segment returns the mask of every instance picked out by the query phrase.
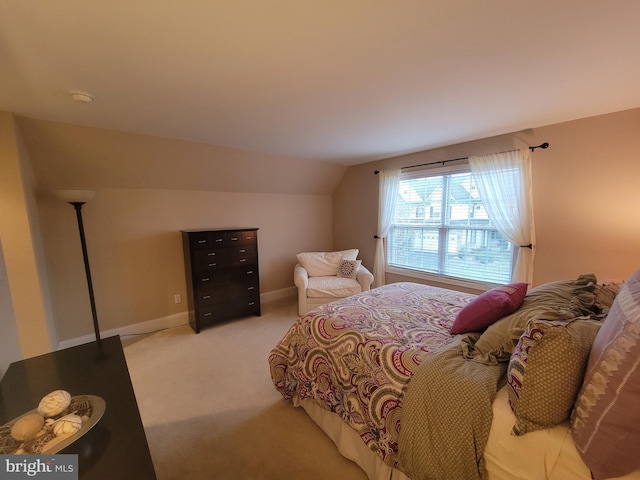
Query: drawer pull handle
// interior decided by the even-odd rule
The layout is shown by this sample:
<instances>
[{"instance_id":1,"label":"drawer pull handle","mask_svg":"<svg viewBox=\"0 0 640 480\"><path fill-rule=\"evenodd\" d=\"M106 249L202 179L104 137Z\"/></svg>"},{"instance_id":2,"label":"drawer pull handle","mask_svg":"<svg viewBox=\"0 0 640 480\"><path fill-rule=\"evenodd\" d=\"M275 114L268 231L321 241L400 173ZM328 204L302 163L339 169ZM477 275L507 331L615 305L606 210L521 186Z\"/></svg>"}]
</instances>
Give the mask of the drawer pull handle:
<instances>
[{"instance_id":1,"label":"drawer pull handle","mask_svg":"<svg viewBox=\"0 0 640 480\"><path fill-rule=\"evenodd\" d=\"M214 252L210 252L206 255L210 256L214 256L217 254Z\"/></svg>"},{"instance_id":2,"label":"drawer pull handle","mask_svg":"<svg viewBox=\"0 0 640 480\"><path fill-rule=\"evenodd\" d=\"M205 316L210 316L213 314L210 312L208 312L203 315Z\"/></svg>"},{"instance_id":3,"label":"drawer pull handle","mask_svg":"<svg viewBox=\"0 0 640 480\"><path fill-rule=\"evenodd\" d=\"M248 306L252 306L255 305L255 302L250 302L248 305Z\"/></svg>"},{"instance_id":4,"label":"drawer pull handle","mask_svg":"<svg viewBox=\"0 0 640 480\"><path fill-rule=\"evenodd\" d=\"M209 263L208 266L211 267L215 266L218 264L214 262L215 263Z\"/></svg>"},{"instance_id":5,"label":"drawer pull handle","mask_svg":"<svg viewBox=\"0 0 640 480\"><path fill-rule=\"evenodd\" d=\"M209 295L204 296L202 297L204 301L205 300L209 299L212 297Z\"/></svg>"},{"instance_id":6,"label":"drawer pull handle","mask_svg":"<svg viewBox=\"0 0 640 480\"><path fill-rule=\"evenodd\" d=\"M222 239L215 239L216 242L221 242L224 240Z\"/></svg>"},{"instance_id":7,"label":"drawer pull handle","mask_svg":"<svg viewBox=\"0 0 640 480\"><path fill-rule=\"evenodd\" d=\"M248 276L249 275L254 273L254 271L250 270L252 271L247 271Z\"/></svg>"},{"instance_id":8,"label":"drawer pull handle","mask_svg":"<svg viewBox=\"0 0 640 480\"><path fill-rule=\"evenodd\" d=\"M198 243L202 244L207 242L205 241L207 240L198 240Z\"/></svg>"},{"instance_id":9,"label":"drawer pull handle","mask_svg":"<svg viewBox=\"0 0 640 480\"><path fill-rule=\"evenodd\" d=\"M246 250L245 249L241 249L240 248L239 253L246 253Z\"/></svg>"},{"instance_id":10,"label":"drawer pull handle","mask_svg":"<svg viewBox=\"0 0 640 480\"><path fill-rule=\"evenodd\" d=\"M248 290L252 290L256 287L251 286L246 289Z\"/></svg>"},{"instance_id":11,"label":"drawer pull handle","mask_svg":"<svg viewBox=\"0 0 640 480\"><path fill-rule=\"evenodd\" d=\"M200 280L203 282L205 282L211 280L209 279L211 278L207 277Z\"/></svg>"},{"instance_id":12,"label":"drawer pull handle","mask_svg":"<svg viewBox=\"0 0 640 480\"><path fill-rule=\"evenodd\" d=\"M240 263L246 262L247 260L243 258L244 259L240 259Z\"/></svg>"}]
</instances>

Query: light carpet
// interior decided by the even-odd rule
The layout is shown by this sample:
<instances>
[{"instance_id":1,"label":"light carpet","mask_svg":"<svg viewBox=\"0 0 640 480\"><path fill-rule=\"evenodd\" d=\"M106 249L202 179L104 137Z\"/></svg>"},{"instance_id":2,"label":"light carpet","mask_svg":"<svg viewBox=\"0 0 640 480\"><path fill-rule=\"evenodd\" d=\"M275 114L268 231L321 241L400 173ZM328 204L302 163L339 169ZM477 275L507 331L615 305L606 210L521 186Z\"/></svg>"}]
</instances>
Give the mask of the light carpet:
<instances>
[{"instance_id":1,"label":"light carpet","mask_svg":"<svg viewBox=\"0 0 640 480\"><path fill-rule=\"evenodd\" d=\"M143 336L123 338L125 354L158 479L163 480L232 479L236 480L317 479L366 480L366 475L357 465L341 456L332 442L309 418L303 410L284 400L272 384L267 360L269 352L297 319L297 306L293 300L263 304L263 316L239 319L204 329L197 336L187 325Z\"/></svg>"}]
</instances>

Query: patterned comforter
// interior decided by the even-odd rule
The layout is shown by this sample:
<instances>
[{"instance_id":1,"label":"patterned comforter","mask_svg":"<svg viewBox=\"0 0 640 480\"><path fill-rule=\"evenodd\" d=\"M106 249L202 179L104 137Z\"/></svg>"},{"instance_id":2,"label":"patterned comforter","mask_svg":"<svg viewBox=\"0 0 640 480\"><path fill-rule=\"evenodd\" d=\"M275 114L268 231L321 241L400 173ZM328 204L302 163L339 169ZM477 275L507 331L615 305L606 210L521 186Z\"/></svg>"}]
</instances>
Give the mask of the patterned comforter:
<instances>
[{"instance_id":1,"label":"patterned comforter","mask_svg":"<svg viewBox=\"0 0 640 480\"><path fill-rule=\"evenodd\" d=\"M387 465L398 467L398 443L403 395L412 376L427 356L450 343L454 337L448 332L458 311L473 299L474 295L412 283L395 283L378 288L320 307L299 318L270 354L269 361L272 379L277 390L286 398L294 401L309 398L324 408L337 414L355 430L371 450L377 453Z\"/></svg>"}]
</instances>

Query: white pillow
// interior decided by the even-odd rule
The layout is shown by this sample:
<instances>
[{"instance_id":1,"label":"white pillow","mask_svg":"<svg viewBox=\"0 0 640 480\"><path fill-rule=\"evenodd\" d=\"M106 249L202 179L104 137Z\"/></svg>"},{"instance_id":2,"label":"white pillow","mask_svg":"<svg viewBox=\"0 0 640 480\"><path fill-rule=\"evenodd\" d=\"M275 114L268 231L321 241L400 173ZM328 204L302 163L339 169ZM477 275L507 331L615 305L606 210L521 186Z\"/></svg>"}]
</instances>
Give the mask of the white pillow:
<instances>
[{"instance_id":1,"label":"white pillow","mask_svg":"<svg viewBox=\"0 0 640 480\"><path fill-rule=\"evenodd\" d=\"M346 250L333 252L308 252L297 254L297 261L306 269L309 276L337 276L342 260L356 260L359 250L357 249Z\"/></svg>"}]
</instances>

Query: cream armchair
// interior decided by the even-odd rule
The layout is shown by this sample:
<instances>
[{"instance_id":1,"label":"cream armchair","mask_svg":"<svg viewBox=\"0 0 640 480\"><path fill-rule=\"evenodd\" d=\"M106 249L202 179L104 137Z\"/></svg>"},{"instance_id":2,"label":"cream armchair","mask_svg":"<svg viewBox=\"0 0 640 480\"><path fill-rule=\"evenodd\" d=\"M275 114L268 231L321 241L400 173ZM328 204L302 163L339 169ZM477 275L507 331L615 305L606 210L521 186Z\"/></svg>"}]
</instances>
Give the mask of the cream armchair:
<instances>
[{"instance_id":1,"label":"cream armchair","mask_svg":"<svg viewBox=\"0 0 640 480\"><path fill-rule=\"evenodd\" d=\"M335 252L310 252L298 254L297 258L298 262L294 269L294 282L298 290L298 312L302 315L317 307L336 300L369 290L374 278L370 271L357 260L358 248Z\"/></svg>"}]
</instances>

